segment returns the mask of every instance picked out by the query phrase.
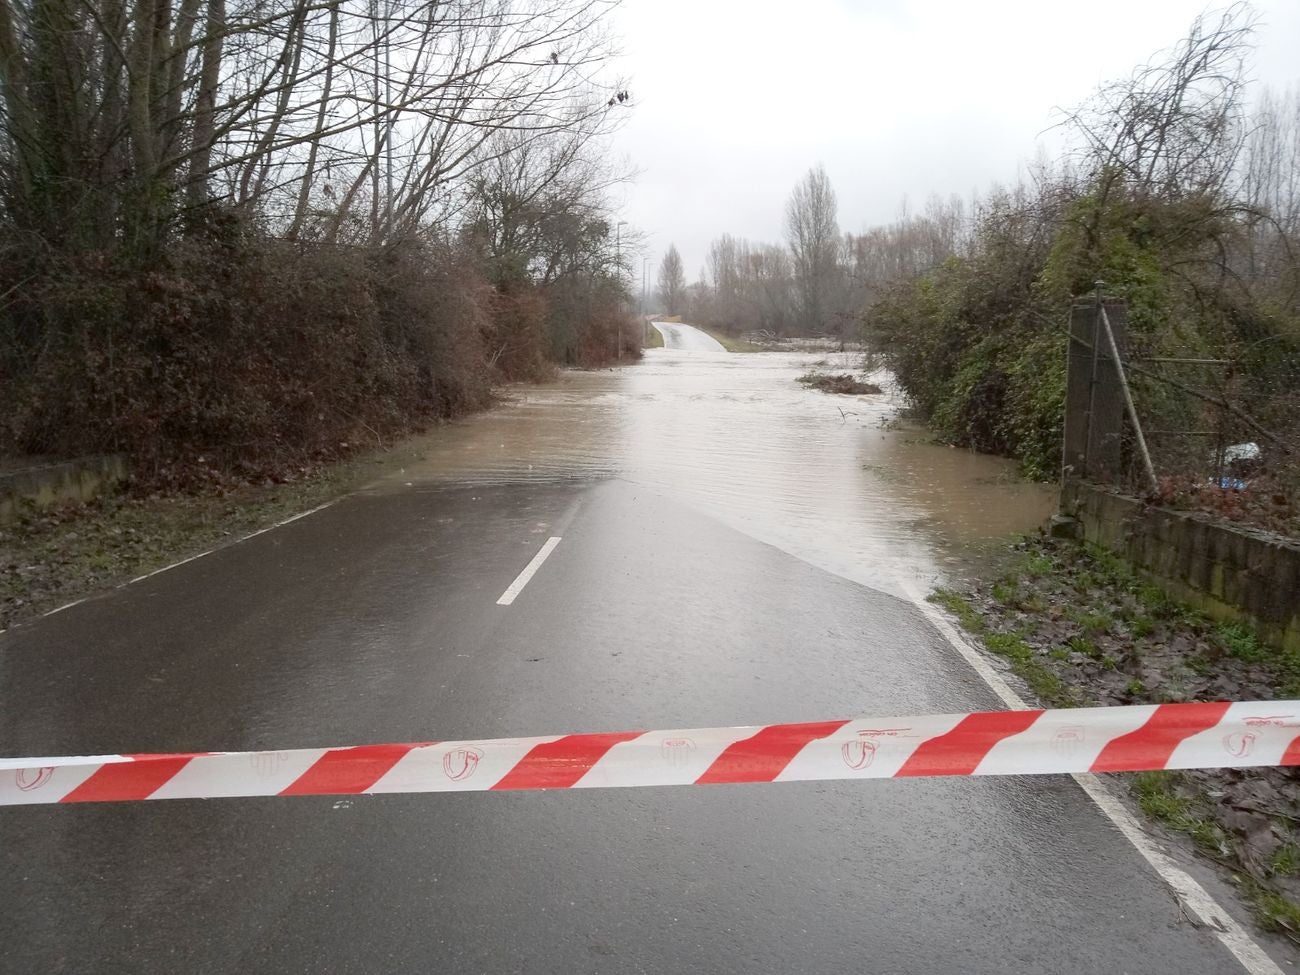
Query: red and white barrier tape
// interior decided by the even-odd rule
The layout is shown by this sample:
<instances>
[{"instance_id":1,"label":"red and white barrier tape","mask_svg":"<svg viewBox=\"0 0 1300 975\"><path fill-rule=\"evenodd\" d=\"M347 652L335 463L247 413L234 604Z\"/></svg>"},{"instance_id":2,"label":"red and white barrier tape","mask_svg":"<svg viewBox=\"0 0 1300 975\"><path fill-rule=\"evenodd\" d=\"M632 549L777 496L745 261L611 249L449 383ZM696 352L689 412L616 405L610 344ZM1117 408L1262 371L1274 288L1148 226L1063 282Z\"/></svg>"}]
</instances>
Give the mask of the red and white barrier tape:
<instances>
[{"instance_id":1,"label":"red and white barrier tape","mask_svg":"<svg viewBox=\"0 0 1300 975\"><path fill-rule=\"evenodd\" d=\"M1001 775L1300 765L1300 700L993 712L727 728L697 729L251 752L0 759L0 805L279 795L324 795L646 786L954 775Z\"/></svg>"}]
</instances>

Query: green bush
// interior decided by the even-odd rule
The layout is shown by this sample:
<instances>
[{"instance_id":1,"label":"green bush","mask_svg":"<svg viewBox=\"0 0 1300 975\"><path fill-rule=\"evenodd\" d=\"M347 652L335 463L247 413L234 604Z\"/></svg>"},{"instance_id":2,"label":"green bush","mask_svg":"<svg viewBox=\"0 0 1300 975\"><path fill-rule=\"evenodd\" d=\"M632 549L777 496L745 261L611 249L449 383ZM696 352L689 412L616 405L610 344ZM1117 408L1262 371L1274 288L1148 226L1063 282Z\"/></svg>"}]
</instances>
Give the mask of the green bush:
<instances>
[{"instance_id":1,"label":"green bush","mask_svg":"<svg viewBox=\"0 0 1300 975\"><path fill-rule=\"evenodd\" d=\"M866 310L867 337L908 396L918 415L949 443L1018 458L1028 476L1055 477L1060 465L1068 323L1073 297L1091 295L1100 280L1107 295L1127 301L1130 351L1140 356L1199 355L1237 359L1262 391L1292 389L1297 377L1279 363L1294 363L1295 316L1275 301L1257 300L1233 283L1224 261L1247 231L1236 209L1204 196L1161 198L1131 190L1113 173L1103 173L1081 190L1066 182L1040 187L1037 195L995 196L977 216L971 251L917 277L898 282ZM1198 429L1203 405L1172 386L1148 383L1139 390L1141 411L1161 428ZM1285 427L1295 402L1282 395L1253 397L1250 407L1261 415L1279 414L1274 426Z\"/></svg>"}]
</instances>

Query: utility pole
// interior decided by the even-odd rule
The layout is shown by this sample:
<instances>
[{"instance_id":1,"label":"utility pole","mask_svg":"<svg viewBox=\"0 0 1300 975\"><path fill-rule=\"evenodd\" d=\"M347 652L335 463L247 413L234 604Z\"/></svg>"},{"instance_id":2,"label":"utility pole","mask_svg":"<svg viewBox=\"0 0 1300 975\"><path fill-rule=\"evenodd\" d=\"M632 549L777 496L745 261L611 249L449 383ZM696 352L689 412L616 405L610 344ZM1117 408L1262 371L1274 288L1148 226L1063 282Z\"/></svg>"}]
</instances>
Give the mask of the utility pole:
<instances>
[{"instance_id":1,"label":"utility pole","mask_svg":"<svg viewBox=\"0 0 1300 975\"><path fill-rule=\"evenodd\" d=\"M620 296L619 300L618 339L617 359L621 362L623 355L622 343L623 339L621 294L622 280L621 255L621 228L627 221L621 220L616 223L616 272Z\"/></svg>"},{"instance_id":2,"label":"utility pole","mask_svg":"<svg viewBox=\"0 0 1300 975\"><path fill-rule=\"evenodd\" d=\"M643 272L641 306L641 316L643 319L643 326L645 330L644 341L645 346L649 344L650 334L650 327L648 319L647 294L647 278L649 258L643 258Z\"/></svg>"}]
</instances>

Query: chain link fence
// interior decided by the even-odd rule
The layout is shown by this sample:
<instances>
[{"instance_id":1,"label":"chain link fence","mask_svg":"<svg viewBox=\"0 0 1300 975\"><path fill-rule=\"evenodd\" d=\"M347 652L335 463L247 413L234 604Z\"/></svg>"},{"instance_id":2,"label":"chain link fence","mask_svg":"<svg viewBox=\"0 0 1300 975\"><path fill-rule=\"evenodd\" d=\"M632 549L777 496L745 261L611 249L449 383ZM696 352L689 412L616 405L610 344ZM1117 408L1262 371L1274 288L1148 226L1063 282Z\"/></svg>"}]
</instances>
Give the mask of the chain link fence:
<instances>
[{"instance_id":1,"label":"chain link fence","mask_svg":"<svg viewBox=\"0 0 1300 975\"><path fill-rule=\"evenodd\" d=\"M1067 396L1067 474L1072 465L1079 475L1167 505L1201 511L1266 530L1300 537L1300 355L1295 346L1277 337L1212 351L1156 349L1143 336L1128 334L1126 310L1120 302L1096 302L1076 306L1071 333L1071 388ZM1121 367L1116 369L1111 338ZM1076 448L1071 452L1071 426Z\"/></svg>"}]
</instances>

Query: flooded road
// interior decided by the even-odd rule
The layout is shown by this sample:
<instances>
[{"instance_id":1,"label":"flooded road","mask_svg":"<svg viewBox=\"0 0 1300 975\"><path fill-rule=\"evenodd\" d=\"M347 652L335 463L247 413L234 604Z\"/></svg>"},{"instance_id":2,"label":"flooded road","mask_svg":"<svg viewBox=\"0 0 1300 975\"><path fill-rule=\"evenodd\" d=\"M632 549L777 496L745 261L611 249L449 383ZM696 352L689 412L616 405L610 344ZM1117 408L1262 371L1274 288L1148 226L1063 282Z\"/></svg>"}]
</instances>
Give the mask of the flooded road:
<instances>
[{"instance_id":1,"label":"flooded road","mask_svg":"<svg viewBox=\"0 0 1300 975\"><path fill-rule=\"evenodd\" d=\"M895 396L836 396L805 388L795 380L807 371L854 371L859 357L852 354L687 352L666 348L648 350L642 363L614 370L564 373L553 386L513 388L506 406L434 432L417 446L423 460L387 479L389 488L413 481L484 484L617 477L685 503L745 533L842 577L898 595L905 579L923 591L979 565L1012 534L1031 531L1046 521L1055 503L1053 487L1021 481L1011 462L931 443L922 431L890 425L902 404Z\"/></svg>"},{"instance_id":2,"label":"flooded road","mask_svg":"<svg viewBox=\"0 0 1300 975\"><path fill-rule=\"evenodd\" d=\"M999 709L1004 703L913 602L890 594L959 571L964 552L1038 521L1051 502L1047 490L1009 480L1007 467L882 428L888 397L828 397L796 383L816 355L691 353L665 349L624 370L566 374L546 388L519 388L505 407L430 433L401 470L306 516L0 634L0 756L314 748L389 743L942 714ZM270 796L0 807L0 972L297 973L814 973L1053 972L1211 974L1240 970L1212 925L1191 926L1167 885L1068 776L1039 775L413 795Z\"/></svg>"}]
</instances>

